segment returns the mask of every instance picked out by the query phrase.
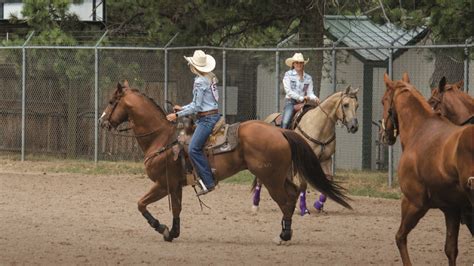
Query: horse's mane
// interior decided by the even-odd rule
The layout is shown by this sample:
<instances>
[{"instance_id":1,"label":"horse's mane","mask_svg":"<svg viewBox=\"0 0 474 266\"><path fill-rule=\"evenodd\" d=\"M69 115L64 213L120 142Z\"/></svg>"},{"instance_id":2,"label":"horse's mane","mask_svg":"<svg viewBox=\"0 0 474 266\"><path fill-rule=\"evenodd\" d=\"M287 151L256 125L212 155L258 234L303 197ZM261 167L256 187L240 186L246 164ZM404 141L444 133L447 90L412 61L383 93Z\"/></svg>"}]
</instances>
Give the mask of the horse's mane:
<instances>
[{"instance_id":1,"label":"horse's mane","mask_svg":"<svg viewBox=\"0 0 474 266\"><path fill-rule=\"evenodd\" d=\"M395 83L395 88L397 92L398 90L398 95L405 92L410 92L413 97L417 100L422 108L431 113L433 112L432 108L431 107L422 94L417 90L415 86L409 83L400 80Z\"/></svg>"},{"instance_id":2,"label":"horse's mane","mask_svg":"<svg viewBox=\"0 0 474 266\"><path fill-rule=\"evenodd\" d=\"M157 109L164 115L162 116L166 116L166 113L160 105L151 97L150 97L144 93L137 89L133 88L129 88L132 92L137 93L144 97L146 99L147 99L152 102Z\"/></svg>"},{"instance_id":3,"label":"horse's mane","mask_svg":"<svg viewBox=\"0 0 474 266\"><path fill-rule=\"evenodd\" d=\"M444 92L445 93L449 91L453 91L451 92L454 93L454 96L459 98L458 99L465 105L468 106L472 106L473 104L473 98L468 94L458 89L451 88Z\"/></svg>"}]
</instances>

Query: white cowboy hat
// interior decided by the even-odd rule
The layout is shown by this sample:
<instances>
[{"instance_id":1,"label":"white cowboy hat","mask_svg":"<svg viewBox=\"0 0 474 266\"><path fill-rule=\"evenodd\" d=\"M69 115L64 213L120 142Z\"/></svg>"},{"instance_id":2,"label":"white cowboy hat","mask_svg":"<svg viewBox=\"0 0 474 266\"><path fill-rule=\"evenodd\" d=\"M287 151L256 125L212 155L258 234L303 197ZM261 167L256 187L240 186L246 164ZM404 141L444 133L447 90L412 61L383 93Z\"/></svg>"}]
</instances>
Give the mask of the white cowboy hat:
<instances>
[{"instance_id":1,"label":"white cowboy hat","mask_svg":"<svg viewBox=\"0 0 474 266\"><path fill-rule=\"evenodd\" d=\"M302 54L303 53L296 53L292 56L294 57L288 58L285 61L285 62L287 66L292 67L293 63L296 62L304 62L304 64L308 63L309 59L309 58L305 60Z\"/></svg>"},{"instance_id":2,"label":"white cowboy hat","mask_svg":"<svg viewBox=\"0 0 474 266\"><path fill-rule=\"evenodd\" d=\"M190 64L194 66L197 70L201 72L206 73L213 71L216 65L216 62L214 58L210 55L206 54L201 50L196 50L193 55L192 57L188 57L184 56L184 57L188 62Z\"/></svg>"}]
</instances>

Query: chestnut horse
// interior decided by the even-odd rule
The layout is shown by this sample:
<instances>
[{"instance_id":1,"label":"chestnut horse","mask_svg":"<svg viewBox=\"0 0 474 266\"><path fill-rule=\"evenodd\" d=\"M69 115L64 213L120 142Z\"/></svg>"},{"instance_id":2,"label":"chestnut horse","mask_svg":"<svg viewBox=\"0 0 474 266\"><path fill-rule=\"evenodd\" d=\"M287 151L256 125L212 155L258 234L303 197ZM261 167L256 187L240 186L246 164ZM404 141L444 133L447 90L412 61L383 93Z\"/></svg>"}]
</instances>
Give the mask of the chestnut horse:
<instances>
[{"instance_id":1,"label":"chestnut horse","mask_svg":"<svg viewBox=\"0 0 474 266\"><path fill-rule=\"evenodd\" d=\"M440 81L438 88L433 88L431 92L432 94L428 101L435 111L438 112L447 118L456 125L474 124L474 99L468 94L460 90L463 86L464 82L460 81L454 84L447 84L444 76Z\"/></svg>"},{"instance_id":2,"label":"chestnut horse","mask_svg":"<svg viewBox=\"0 0 474 266\"><path fill-rule=\"evenodd\" d=\"M401 223L396 236L396 242L404 265L411 265L407 247L407 236L429 209L438 208L444 213L447 231L446 235L445 250L450 265L455 265L458 249L457 244L461 218L466 224L473 235L474 223L472 213L474 202L474 124L462 127L455 125L433 111L429 104L409 81L406 72L402 81L392 81L385 73L384 80L387 88L382 99L383 108L382 135L384 142L393 145L399 134L403 151L398 166L398 178L401 190L403 194L401 205Z\"/></svg>"},{"instance_id":3,"label":"chestnut horse","mask_svg":"<svg viewBox=\"0 0 474 266\"><path fill-rule=\"evenodd\" d=\"M332 156L335 152L336 148L336 127L337 121L340 121L346 128L349 133L356 133L358 129L357 111L358 107L358 102L357 95L359 88L355 89L349 86L344 90L333 94L329 96L318 106L302 114L299 122L294 131L301 135L308 143L320 161L324 172L329 179L333 179L332 164ZM299 201L300 215L310 214L306 204L306 196L307 184L302 178L297 178L300 182L300 192ZM258 181L254 191L252 211L257 212L260 200L261 185ZM318 211L322 211L327 197L322 193L312 206ZM275 124L275 118L282 115L279 113L275 113L268 116L264 121Z\"/></svg>"},{"instance_id":4,"label":"chestnut horse","mask_svg":"<svg viewBox=\"0 0 474 266\"><path fill-rule=\"evenodd\" d=\"M210 166L216 169L214 176L217 180L222 180L240 171L247 169L261 180L268 189L270 195L280 208L283 214L281 234L274 240L279 244L289 243L292 235L291 222L297 199L297 188L288 178L293 169L305 178L312 186L328 195L332 199L346 208L351 208L347 202L347 198L342 187L336 183L327 180L321 168L319 161L303 138L291 131L279 129L259 121L248 121L240 124L238 135L239 144L235 150L227 153L215 155ZM135 89L130 89L125 82L124 85L119 84L100 119L101 126L108 129L115 128L127 120L132 124L134 133L139 144L145 155L145 166L147 175L153 182L153 186L138 202L138 209L154 229L163 235L165 241L171 241L180 235L180 218L182 195L182 187L186 185L183 168L180 159L176 159L176 153L172 147L176 142L176 125L166 120L164 110L152 100ZM148 212L146 206L170 194L173 219L173 225L169 232L167 225L162 224Z\"/></svg>"}]
</instances>

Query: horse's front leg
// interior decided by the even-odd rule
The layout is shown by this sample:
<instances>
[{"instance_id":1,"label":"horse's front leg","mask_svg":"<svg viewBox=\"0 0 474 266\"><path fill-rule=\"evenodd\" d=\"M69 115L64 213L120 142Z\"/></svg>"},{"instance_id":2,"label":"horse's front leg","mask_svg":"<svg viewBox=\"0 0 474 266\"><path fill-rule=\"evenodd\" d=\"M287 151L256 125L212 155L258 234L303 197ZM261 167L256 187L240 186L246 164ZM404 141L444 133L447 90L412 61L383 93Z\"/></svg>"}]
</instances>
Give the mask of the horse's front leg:
<instances>
[{"instance_id":1,"label":"horse's front leg","mask_svg":"<svg viewBox=\"0 0 474 266\"><path fill-rule=\"evenodd\" d=\"M460 210L454 210L442 209L445 216L446 228L445 254L447 255L449 262L449 266L456 265L456 260L458 253L458 242L459 230L460 226L461 214Z\"/></svg>"},{"instance_id":2,"label":"horse's front leg","mask_svg":"<svg viewBox=\"0 0 474 266\"><path fill-rule=\"evenodd\" d=\"M176 190L171 192L171 199L172 209L173 219L171 231L169 233L169 237L164 240L169 241L171 242L174 238L178 238L180 234L180 214L182 207L182 186L178 186Z\"/></svg>"},{"instance_id":3,"label":"horse's front leg","mask_svg":"<svg viewBox=\"0 0 474 266\"><path fill-rule=\"evenodd\" d=\"M157 201L164 197L168 194L166 188L161 187L159 183L155 182L151 189L138 201L138 209L142 214L153 229L154 228L157 232L163 235L164 239L168 241L170 232L167 226L163 224L160 224L160 222L152 216L152 214L147 210L147 206L152 203Z\"/></svg>"},{"instance_id":4,"label":"horse's front leg","mask_svg":"<svg viewBox=\"0 0 474 266\"><path fill-rule=\"evenodd\" d=\"M402 260L404 266L412 265L409 257L407 245L407 236L410 232L417 224L421 218L425 215L428 209L424 208L420 208L408 201L407 197L403 197L401 205L401 223L398 231L396 235L396 243L400 253Z\"/></svg>"},{"instance_id":5,"label":"horse's front leg","mask_svg":"<svg viewBox=\"0 0 474 266\"><path fill-rule=\"evenodd\" d=\"M307 209L306 200L307 182L297 174L297 176L300 182L299 189L300 194L299 195L299 201L300 215L303 216L307 214L310 214L309 210Z\"/></svg>"},{"instance_id":6,"label":"horse's front leg","mask_svg":"<svg viewBox=\"0 0 474 266\"><path fill-rule=\"evenodd\" d=\"M255 178L255 182L256 182L255 188L253 196L252 211L253 213L257 213L259 209L260 196L262 185L260 182L261 181L257 178Z\"/></svg>"}]
</instances>

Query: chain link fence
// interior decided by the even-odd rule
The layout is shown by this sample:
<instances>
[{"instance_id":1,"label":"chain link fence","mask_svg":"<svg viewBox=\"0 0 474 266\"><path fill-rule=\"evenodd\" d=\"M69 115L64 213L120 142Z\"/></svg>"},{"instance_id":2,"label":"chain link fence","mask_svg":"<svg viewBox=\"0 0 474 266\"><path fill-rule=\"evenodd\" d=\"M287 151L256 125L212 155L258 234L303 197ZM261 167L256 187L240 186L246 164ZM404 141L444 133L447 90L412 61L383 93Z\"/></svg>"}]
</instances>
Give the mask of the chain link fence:
<instances>
[{"instance_id":1,"label":"chain link fence","mask_svg":"<svg viewBox=\"0 0 474 266\"><path fill-rule=\"evenodd\" d=\"M359 131L351 135L343 128L337 128L336 167L340 169L368 169L393 171L393 166L397 165L401 150L398 144L390 149L380 143L379 128L382 111L381 98L385 90L382 74L389 72L393 79L400 79L403 72L408 72L412 82L427 99L430 95L430 91L444 74L450 83L465 79L465 90L473 95L471 82L474 78L472 44L438 46L368 47L359 48L339 47L311 48L259 48L255 49L212 47L162 47L154 48L83 46L79 47L48 47L28 46L0 47L0 150L18 155L23 160L31 154L67 158L79 158L89 160L142 160L143 154L134 138L120 134L114 134L98 128L98 119L117 83L125 79L132 85L162 105L168 100L179 105L188 104L192 99L193 76L182 56L192 56L195 49L202 49L215 57L217 66L214 72L219 79L220 108L229 123L264 118L270 114L282 110L285 93L281 82L284 74L289 68L285 64L285 59L300 51L310 60L304 70L314 78L315 92L322 100L335 92L343 90L349 85L360 88L358 113ZM365 59L365 54L376 54L383 59L377 61Z\"/></svg>"}]
</instances>

